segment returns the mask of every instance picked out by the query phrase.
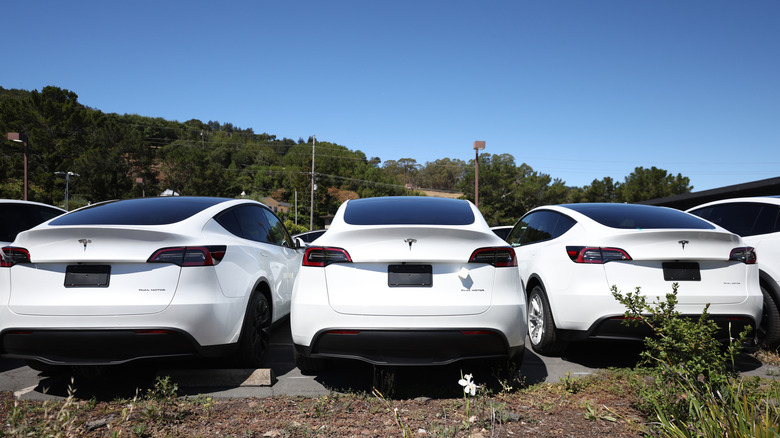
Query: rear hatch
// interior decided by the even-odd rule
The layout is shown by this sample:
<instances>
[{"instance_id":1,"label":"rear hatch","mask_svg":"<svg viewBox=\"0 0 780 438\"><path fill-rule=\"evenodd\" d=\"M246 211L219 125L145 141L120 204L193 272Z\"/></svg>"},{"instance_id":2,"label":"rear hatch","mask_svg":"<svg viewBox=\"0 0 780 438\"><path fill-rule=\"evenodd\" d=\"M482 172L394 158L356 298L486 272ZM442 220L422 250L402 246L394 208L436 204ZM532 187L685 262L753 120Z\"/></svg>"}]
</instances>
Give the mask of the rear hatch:
<instances>
[{"instance_id":1,"label":"rear hatch","mask_svg":"<svg viewBox=\"0 0 780 438\"><path fill-rule=\"evenodd\" d=\"M336 263L325 267L329 302L334 311L347 314L395 316L419 316L470 315L485 312L490 307L494 285L496 268L482 263L468 263L474 249L490 246L501 246L501 239L483 232L443 227L417 227L385 227L374 229L353 230L341 233L329 232L323 245L331 245L346 249L353 263Z\"/></svg>"},{"instance_id":2,"label":"rear hatch","mask_svg":"<svg viewBox=\"0 0 780 438\"><path fill-rule=\"evenodd\" d=\"M637 286L648 297L663 297L672 291L672 283L679 283L678 296L679 304L702 306L708 304L736 304L745 301L753 284L757 286L757 279L750 276L758 272L741 261L730 260L731 250L744 245L737 236L730 233L718 231L661 230L644 230L639 232L635 231L616 236L608 242L609 246L625 250L633 260L615 261L604 264L608 285L616 285L622 293L633 292Z\"/></svg>"},{"instance_id":3,"label":"rear hatch","mask_svg":"<svg viewBox=\"0 0 780 438\"><path fill-rule=\"evenodd\" d=\"M16 245L29 250L31 263L17 264L10 268L10 310L18 314L52 316L78 316L146 314L160 312L168 306L175 294L181 267L172 264L147 263L147 259L158 249L171 245L175 238L180 242L180 236L155 230L101 227L61 227L28 231L20 235Z\"/></svg>"}]
</instances>

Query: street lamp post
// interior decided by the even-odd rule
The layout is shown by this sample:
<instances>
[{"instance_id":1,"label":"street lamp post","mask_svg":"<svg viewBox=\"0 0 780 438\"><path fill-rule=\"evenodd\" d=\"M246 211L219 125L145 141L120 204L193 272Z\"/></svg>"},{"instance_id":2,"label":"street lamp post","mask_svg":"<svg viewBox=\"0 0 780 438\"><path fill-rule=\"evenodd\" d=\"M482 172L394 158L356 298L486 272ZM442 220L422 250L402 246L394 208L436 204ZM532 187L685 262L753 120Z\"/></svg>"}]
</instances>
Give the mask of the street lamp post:
<instances>
[{"instance_id":1,"label":"street lamp post","mask_svg":"<svg viewBox=\"0 0 780 438\"><path fill-rule=\"evenodd\" d=\"M25 134L14 132L9 132L6 139L23 144L24 158L24 187L23 191L24 196L24 200L28 200L28 150L27 137Z\"/></svg>"},{"instance_id":2,"label":"street lamp post","mask_svg":"<svg viewBox=\"0 0 780 438\"><path fill-rule=\"evenodd\" d=\"M79 177L80 175L76 173L70 171L66 172L58 171L54 173L56 174L54 175L64 175L65 177L66 184L65 195L65 210L69 212L69 181L71 176Z\"/></svg>"},{"instance_id":3,"label":"street lamp post","mask_svg":"<svg viewBox=\"0 0 780 438\"><path fill-rule=\"evenodd\" d=\"M475 204L478 208L479 205L478 190L479 183L478 164L478 159L479 151L485 149L485 141L474 141L473 146L474 151L475 149Z\"/></svg>"}]
</instances>

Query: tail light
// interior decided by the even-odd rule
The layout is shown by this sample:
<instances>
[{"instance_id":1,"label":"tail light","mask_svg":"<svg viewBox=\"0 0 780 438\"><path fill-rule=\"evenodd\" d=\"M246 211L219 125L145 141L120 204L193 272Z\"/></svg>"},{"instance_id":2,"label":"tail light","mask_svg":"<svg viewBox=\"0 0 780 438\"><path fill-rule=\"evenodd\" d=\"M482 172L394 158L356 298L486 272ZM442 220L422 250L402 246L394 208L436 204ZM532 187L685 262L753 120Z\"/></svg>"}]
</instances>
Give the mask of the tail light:
<instances>
[{"instance_id":1,"label":"tail light","mask_svg":"<svg viewBox=\"0 0 780 438\"><path fill-rule=\"evenodd\" d=\"M341 248L329 247L313 247L311 246L307 248L302 262L303 266L320 267L324 267L334 263L351 263L352 261L347 251Z\"/></svg>"},{"instance_id":2,"label":"tail light","mask_svg":"<svg viewBox=\"0 0 780 438\"><path fill-rule=\"evenodd\" d=\"M1 254L0 267L10 267L16 264L21 263L30 263L30 256L28 250L23 248L15 247L2 247Z\"/></svg>"},{"instance_id":3,"label":"tail light","mask_svg":"<svg viewBox=\"0 0 780 438\"><path fill-rule=\"evenodd\" d=\"M177 265L182 267L197 266L215 266L221 261L225 254L226 250L226 246L220 245L218 246L180 247L172 247L159 249L146 261L149 263L168 263Z\"/></svg>"},{"instance_id":4,"label":"tail light","mask_svg":"<svg viewBox=\"0 0 780 438\"><path fill-rule=\"evenodd\" d=\"M513 267L517 266L516 256L512 247L495 247L493 248L480 248L474 251L469 259L469 263L482 263L489 264L495 267Z\"/></svg>"},{"instance_id":5,"label":"tail light","mask_svg":"<svg viewBox=\"0 0 780 438\"><path fill-rule=\"evenodd\" d=\"M584 247L567 246L566 249L567 254L572 261L577 263L603 264L611 261L624 260L632 260L626 251L618 248L588 247Z\"/></svg>"},{"instance_id":6,"label":"tail light","mask_svg":"<svg viewBox=\"0 0 780 438\"><path fill-rule=\"evenodd\" d=\"M730 254L729 260L734 261L738 261L742 262L746 264L755 264L757 261L757 255L753 247L739 247L732 250Z\"/></svg>"}]
</instances>

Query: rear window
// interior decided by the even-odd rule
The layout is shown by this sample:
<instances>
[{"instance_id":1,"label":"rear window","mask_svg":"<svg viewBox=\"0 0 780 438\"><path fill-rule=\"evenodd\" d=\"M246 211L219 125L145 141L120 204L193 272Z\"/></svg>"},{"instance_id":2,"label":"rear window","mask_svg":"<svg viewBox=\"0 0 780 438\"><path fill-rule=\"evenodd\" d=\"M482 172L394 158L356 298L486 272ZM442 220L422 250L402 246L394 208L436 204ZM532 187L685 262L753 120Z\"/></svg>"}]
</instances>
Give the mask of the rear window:
<instances>
[{"instance_id":1,"label":"rear window","mask_svg":"<svg viewBox=\"0 0 780 438\"><path fill-rule=\"evenodd\" d=\"M368 198L349 201L345 210L344 219L346 223L353 225L448 225L452 226L473 224L476 219L468 201L442 198L418 197L387 197L385 198Z\"/></svg>"},{"instance_id":2,"label":"rear window","mask_svg":"<svg viewBox=\"0 0 780 438\"><path fill-rule=\"evenodd\" d=\"M612 228L627 229L716 229L713 225L699 218L681 211L669 208L634 204L615 204L585 203L564 205L562 206L578 212L601 224Z\"/></svg>"},{"instance_id":3,"label":"rear window","mask_svg":"<svg viewBox=\"0 0 780 438\"><path fill-rule=\"evenodd\" d=\"M172 197L158 197L154 198L144 198L107 202L84 208L62 216L51 222L50 225L161 225L174 223L184 220L203 210L227 200L222 198Z\"/></svg>"}]
</instances>

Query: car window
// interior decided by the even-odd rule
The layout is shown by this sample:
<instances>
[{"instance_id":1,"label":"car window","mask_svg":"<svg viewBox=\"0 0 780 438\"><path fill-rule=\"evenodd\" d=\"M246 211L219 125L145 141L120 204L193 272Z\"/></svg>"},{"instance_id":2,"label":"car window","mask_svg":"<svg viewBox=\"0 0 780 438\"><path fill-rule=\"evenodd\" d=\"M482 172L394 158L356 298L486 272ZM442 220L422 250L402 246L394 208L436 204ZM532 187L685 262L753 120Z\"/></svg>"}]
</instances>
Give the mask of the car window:
<instances>
[{"instance_id":1,"label":"car window","mask_svg":"<svg viewBox=\"0 0 780 438\"><path fill-rule=\"evenodd\" d=\"M768 204L747 202L734 202L736 203L720 204L693 210L690 213L708 220L740 236L750 236L771 233L780 231L780 206Z\"/></svg>"},{"instance_id":2,"label":"car window","mask_svg":"<svg viewBox=\"0 0 780 438\"><path fill-rule=\"evenodd\" d=\"M19 203L5 203L0 205L0 241L7 242L11 242L15 240L17 234L62 214L63 211L50 207Z\"/></svg>"},{"instance_id":3,"label":"car window","mask_svg":"<svg viewBox=\"0 0 780 438\"><path fill-rule=\"evenodd\" d=\"M576 222L567 216L554 211L540 210L532 213L521 219L510 234L507 241L514 246L518 246L548 240L559 237L571 228Z\"/></svg>"},{"instance_id":4,"label":"car window","mask_svg":"<svg viewBox=\"0 0 780 438\"><path fill-rule=\"evenodd\" d=\"M515 225L505 240L513 246L518 246L522 244L525 235L528 231L529 223L531 219L535 216L535 213L530 213L519 220Z\"/></svg>"},{"instance_id":5,"label":"car window","mask_svg":"<svg viewBox=\"0 0 780 438\"><path fill-rule=\"evenodd\" d=\"M635 204L603 203L583 203L581 204L568 204L562 206L578 212L607 227L622 229L715 229L711 224L692 215L675 209L654 206Z\"/></svg>"},{"instance_id":6,"label":"car window","mask_svg":"<svg viewBox=\"0 0 780 438\"><path fill-rule=\"evenodd\" d=\"M240 237L258 242L271 243L267 226L267 220L264 213L264 209L258 205L242 205L227 211L215 218L223 227L232 233Z\"/></svg>"},{"instance_id":7,"label":"car window","mask_svg":"<svg viewBox=\"0 0 780 438\"><path fill-rule=\"evenodd\" d=\"M289 247L293 247L292 240L283 224L275 214L269 210L263 209L266 219L266 225L269 231L268 233L270 242L275 244Z\"/></svg>"},{"instance_id":8,"label":"car window","mask_svg":"<svg viewBox=\"0 0 780 438\"><path fill-rule=\"evenodd\" d=\"M382 197L380 198L367 198L348 201L344 215L344 222L353 225L469 225L475 223L475 217L468 201L442 198L422 197Z\"/></svg>"},{"instance_id":9,"label":"car window","mask_svg":"<svg viewBox=\"0 0 780 438\"><path fill-rule=\"evenodd\" d=\"M162 225L176 223L188 218L208 208L227 200L220 198L176 197L156 197L152 198L141 198L107 202L93 205L71 212L60 217L49 224L54 226L65 225Z\"/></svg>"}]
</instances>

